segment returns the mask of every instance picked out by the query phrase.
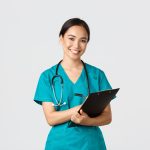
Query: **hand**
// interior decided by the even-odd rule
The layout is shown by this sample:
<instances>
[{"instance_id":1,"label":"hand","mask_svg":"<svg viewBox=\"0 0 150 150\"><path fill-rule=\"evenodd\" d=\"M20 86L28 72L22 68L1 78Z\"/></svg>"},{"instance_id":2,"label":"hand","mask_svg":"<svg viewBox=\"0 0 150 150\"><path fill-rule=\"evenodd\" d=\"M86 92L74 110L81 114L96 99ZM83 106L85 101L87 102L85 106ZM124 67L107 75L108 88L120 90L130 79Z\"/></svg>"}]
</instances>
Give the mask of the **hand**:
<instances>
[{"instance_id":1,"label":"hand","mask_svg":"<svg viewBox=\"0 0 150 150\"><path fill-rule=\"evenodd\" d=\"M88 125L90 117L84 112L82 111L84 110L80 110L80 114L77 112L71 116L71 121L77 124L84 125Z\"/></svg>"},{"instance_id":2,"label":"hand","mask_svg":"<svg viewBox=\"0 0 150 150\"><path fill-rule=\"evenodd\" d=\"M72 114L75 114L77 111L78 113L78 111L81 107L81 105L79 105L72 108L72 111L73 109Z\"/></svg>"}]
</instances>

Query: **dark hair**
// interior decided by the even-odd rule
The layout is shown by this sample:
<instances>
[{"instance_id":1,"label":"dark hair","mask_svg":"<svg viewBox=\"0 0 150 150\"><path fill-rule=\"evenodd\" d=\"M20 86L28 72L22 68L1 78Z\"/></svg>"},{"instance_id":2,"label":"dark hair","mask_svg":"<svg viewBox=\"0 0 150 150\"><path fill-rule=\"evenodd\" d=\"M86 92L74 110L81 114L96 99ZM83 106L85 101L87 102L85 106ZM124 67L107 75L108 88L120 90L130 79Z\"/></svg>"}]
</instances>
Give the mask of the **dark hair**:
<instances>
[{"instance_id":1,"label":"dark hair","mask_svg":"<svg viewBox=\"0 0 150 150\"><path fill-rule=\"evenodd\" d=\"M60 38L61 34L63 37L64 35L69 28L76 25L79 26L80 26L84 27L88 35L88 42L90 39L90 31L89 27L85 21L80 19L81 18L72 18L68 20L63 24L63 25L60 31L59 36Z\"/></svg>"}]
</instances>

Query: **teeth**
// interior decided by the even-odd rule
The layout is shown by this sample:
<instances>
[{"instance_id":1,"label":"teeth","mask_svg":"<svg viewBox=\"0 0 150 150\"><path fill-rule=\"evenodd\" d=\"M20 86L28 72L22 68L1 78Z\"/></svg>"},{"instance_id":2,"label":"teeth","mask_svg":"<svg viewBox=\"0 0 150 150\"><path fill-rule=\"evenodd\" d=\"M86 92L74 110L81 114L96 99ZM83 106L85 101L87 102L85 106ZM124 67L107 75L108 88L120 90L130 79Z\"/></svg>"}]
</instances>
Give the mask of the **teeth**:
<instances>
[{"instance_id":1,"label":"teeth","mask_svg":"<svg viewBox=\"0 0 150 150\"><path fill-rule=\"evenodd\" d=\"M77 54L81 51L71 50L72 53Z\"/></svg>"}]
</instances>

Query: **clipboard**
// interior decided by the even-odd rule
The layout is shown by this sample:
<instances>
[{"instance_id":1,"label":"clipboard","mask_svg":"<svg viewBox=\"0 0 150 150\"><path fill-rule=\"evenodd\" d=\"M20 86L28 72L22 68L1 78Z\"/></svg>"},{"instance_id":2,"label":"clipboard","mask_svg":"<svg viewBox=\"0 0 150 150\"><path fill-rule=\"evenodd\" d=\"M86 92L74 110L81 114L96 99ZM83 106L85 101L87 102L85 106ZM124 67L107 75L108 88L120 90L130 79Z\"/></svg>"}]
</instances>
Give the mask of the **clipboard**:
<instances>
[{"instance_id":1,"label":"clipboard","mask_svg":"<svg viewBox=\"0 0 150 150\"><path fill-rule=\"evenodd\" d=\"M87 113L89 117L95 117L101 114L105 108L111 101L113 99L117 96L116 95L120 88L115 88L117 89L111 89L97 92L93 93L92 93L86 98L84 102L81 106L81 107L78 111L79 114L80 112L81 108L85 113ZM68 123L68 127L72 127L78 125L76 124L71 121Z\"/></svg>"}]
</instances>

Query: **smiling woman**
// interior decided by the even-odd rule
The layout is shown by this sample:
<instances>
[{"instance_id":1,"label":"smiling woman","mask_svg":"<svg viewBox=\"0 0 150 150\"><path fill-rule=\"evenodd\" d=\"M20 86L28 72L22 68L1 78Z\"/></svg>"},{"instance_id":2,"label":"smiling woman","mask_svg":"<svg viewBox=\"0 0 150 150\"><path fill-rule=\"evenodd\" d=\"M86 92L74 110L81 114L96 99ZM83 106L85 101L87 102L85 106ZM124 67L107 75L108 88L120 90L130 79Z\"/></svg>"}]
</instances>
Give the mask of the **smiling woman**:
<instances>
[{"instance_id":1,"label":"smiling woman","mask_svg":"<svg viewBox=\"0 0 150 150\"><path fill-rule=\"evenodd\" d=\"M88 36L86 30L85 31L84 27L80 26L73 26L68 29L64 35L63 37L61 34L60 39L61 43L63 47L65 54L69 57L75 60L80 58L85 51L87 43L87 40Z\"/></svg>"},{"instance_id":2,"label":"smiling woman","mask_svg":"<svg viewBox=\"0 0 150 150\"><path fill-rule=\"evenodd\" d=\"M62 46L64 52L63 55L63 59L57 64L46 70L41 73L36 90L34 98L35 102L42 105L45 116L47 122L52 128L49 133L46 141L45 150L102 150L106 150L106 147L102 132L99 126L105 125L111 123L111 109L110 104L106 107L102 114L97 117L91 118L84 112L82 110L78 113L80 107L84 100L84 97L88 96L90 92L95 92L109 89L113 89L112 88L107 79L104 72L100 69L96 67L89 64L82 62L81 57L85 51L88 43L90 39L90 31L88 26L86 22L78 18L73 18L66 21L63 25L59 34L60 43ZM70 120L76 124L76 126L69 128L68 124ZM81 93L78 95L83 95L83 97L79 97L74 93Z\"/></svg>"},{"instance_id":3,"label":"smiling woman","mask_svg":"<svg viewBox=\"0 0 150 150\"><path fill-rule=\"evenodd\" d=\"M77 59L79 60L82 55L85 51L87 44L89 40L89 32L90 34L88 26L84 25L78 25L80 24L72 25L71 22L72 23L70 19L70 22L68 21L70 23L70 27L69 26L67 23L68 30L65 26L66 24L64 24L64 27L62 29L60 33L60 41L63 47L64 53L70 58L75 59L73 60ZM77 20L73 20L76 21L77 23Z\"/></svg>"}]
</instances>

